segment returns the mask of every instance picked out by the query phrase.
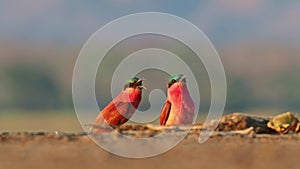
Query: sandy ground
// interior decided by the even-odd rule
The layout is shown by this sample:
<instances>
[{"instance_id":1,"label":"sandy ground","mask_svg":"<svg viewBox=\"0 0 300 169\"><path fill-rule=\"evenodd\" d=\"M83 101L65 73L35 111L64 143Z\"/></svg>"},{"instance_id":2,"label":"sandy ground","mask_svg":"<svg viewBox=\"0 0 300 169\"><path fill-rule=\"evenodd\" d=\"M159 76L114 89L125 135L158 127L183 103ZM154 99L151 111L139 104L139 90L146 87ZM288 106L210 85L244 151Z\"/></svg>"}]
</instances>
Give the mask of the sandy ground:
<instances>
[{"instance_id":1,"label":"sandy ground","mask_svg":"<svg viewBox=\"0 0 300 169\"><path fill-rule=\"evenodd\" d=\"M220 134L216 134L209 139L205 144L199 144L197 140L198 135L193 133L189 135L178 145L166 153L154 157L142 159L131 159L117 156L107 152L96 145L88 136L83 133L72 134L68 133L59 134L55 133L46 134L42 132L38 133L10 133L6 132L1 134L0 151L0 168L17 169L21 168L40 169L59 169L70 168L74 169L93 168L97 169L104 168L108 169L113 168L143 169L157 168L171 168L175 169L188 168L194 168L213 169L217 168L224 169L254 169L266 168L279 169L287 168L291 169L295 168L299 168L300 148L300 135L295 134L282 136L278 135L260 135Z\"/></svg>"},{"instance_id":2,"label":"sandy ground","mask_svg":"<svg viewBox=\"0 0 300 169\"><path fill-rule=\"evenodd\" d=\"M166 168L179 169L183 168L204 169L258 169L262 168L283 169L287 168L290 169L299 168L300 150L300 134L291 134L287 135L248 133L216 132L205 144L199 144L198 139L200 130L191 131L187 137L171 150L155 157L140 159L133 159L121 157L110 153L97 146L83 131L75 115L63 115L57 116L39 116L35 115L18 118L11 116L6 117L0 116L0 169L63 169L67 168L78 169L88 168L93 169L108 169L121 168L136 169ZM108 141L113 141L119 137L110 138L105 135L100 135ZM54 132L55 130L67 132L66 133ZM233 127L227 123L223 123L228 127ZM142 127L137 130L149 130ZM134 130L126 127L126 131ZM149 132L144 132L152 135L153 131Z\"/></svg>"}]
</instances>

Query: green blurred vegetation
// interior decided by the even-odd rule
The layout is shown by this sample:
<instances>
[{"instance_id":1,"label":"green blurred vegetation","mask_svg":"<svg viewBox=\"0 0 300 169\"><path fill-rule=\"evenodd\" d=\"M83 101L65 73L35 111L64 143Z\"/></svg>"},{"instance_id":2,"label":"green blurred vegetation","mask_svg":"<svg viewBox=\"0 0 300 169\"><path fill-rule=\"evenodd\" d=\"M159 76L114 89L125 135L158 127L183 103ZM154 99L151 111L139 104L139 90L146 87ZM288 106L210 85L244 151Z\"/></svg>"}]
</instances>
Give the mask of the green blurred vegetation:
<instances>
[{"instance_id":1,"label":"green blurred vegetation","mask_svg":"<svg viewBox=\"0 0 300 169\"><path fill-rule=\"evenodd\" d=\"M4 59L0 64L0 113L3 113L16 110L27 112L42 110L69 110L73 109L72 98L72 72L78 52L78 50L73 50L67 49L65 50L58 50L50 55L46 61L41 61L46 58L38 56L43 52L37 53L33 53L34 58L28 58L28 61L24 61L27 56L32 53L26 53L25 57L18 60ZM249 63L236 60L240 53L234 54L221 51L222 60L224 60L224 65L227 77L228 93L227 97L226 112L243 111L265 109L272 109L280 111L296 111L300 110L300 91L298 88L300 85L300 78L299 74L300 70L297 65L297 60L284 60L284 57L278 61L276 67L272 64L266 65L268 72L255 72L255 64L251 70L243 68ZM204 87L203 91L208 93L201 96L201 107L209 107L210 99L209 92L211 90ZM110 97L105 96L108 92L100 93L96 93L98 98L103 99L102 104L108 103ZM273 53L260 53L256 51L258 56L260 55L272 58ZM109 77L101 77L101 81L105 83L109 83ZM291 52L295 56L299 54L295 52ZM13 56L18 54L8 54L8 56ZM297 59L298 57L291 57L289 58ZM257 56L256 60L261 59ZM47 111L39 111L47 113ZM238 65L238 68L233 67ZM205 71L198 71L202 73Z\"/></svg>"},{"instance_id":2,"label":"green blurred vegetation","mask_svg":"<svg viewBox=\"0 0 300 169\"><path fill-rule=\"evenodd\" d=\"M0 99L0 104L2 109L16 109L29 110L52 109L72 109L71 86L68 91L61 92L63 89L51 68L33 65L23 65L19 64L7 68L5 71L5 77L3 77L3 82L1 88L2 97ZM269 91L263 94L268 94L268 97L256 92L257 88L253 87L244 77L231 75L227 75L228 90L226 111L243 111L251 108L278 107L295 110L300 110L300 91L298 88L300 85L300 78L297 72L287 72L268 78L265 85L260 87L259 91L263 88L269 88ZM203 102L201 106L207 106L208 102ZM69 97L63 96L66 92ZM203 100L208 100L204 98Z\"/></svg>"},{"instance_id":3,"label":"green blurred vegetation","mask_svg":"<svg viewBox=\"0 0 300 169\"><path fill-rule=\"evenodd\" d=\"M13 64L9 66L5 66L1 77L1 81L2 81L0 89L1 93L0 101L0 105L1 109L6 111L11 110L21 110L24 112L33 112L39 110L46 110L71 109L71 91L64 91L64 88L59 81L59 79L55 73L55 71L50 66L30 63L31 64L25 63L23 64L19 63L17 64ZM66 98L66 93L68 93L69 98Z\"/></svg>"},{"instance_id":4,"label":"green blurred vegetation","mask_svg":"<svg viewBox=\"0 0 300 169\"><path fill-rule=\"evenodd\" d=\"M60 107L61 103L59 93L59 87L54 79L54 77L49 69L35 65L16 65L9 67L6 71L7 80L6 82L8 87L11 94L11 100L7 106L12 107L19 109L48 109L52 108L55 109Z\"/></svg>"},{"instance_id":5,"label":"green blurred vegetation","mask_svg":"<svg viewBox=\"0 0 300 169\"><path fill-rule=\"evenodd\" d=\"M250 87L246 80L245 81L242 77L236 76L227 76L227 87L228 85L227 94L227 109L230 110L240 111L251 106L252 106L253 103L255 99L253 98L256 96L252 96L251 88Z\"/></svg>"}]
</instances>

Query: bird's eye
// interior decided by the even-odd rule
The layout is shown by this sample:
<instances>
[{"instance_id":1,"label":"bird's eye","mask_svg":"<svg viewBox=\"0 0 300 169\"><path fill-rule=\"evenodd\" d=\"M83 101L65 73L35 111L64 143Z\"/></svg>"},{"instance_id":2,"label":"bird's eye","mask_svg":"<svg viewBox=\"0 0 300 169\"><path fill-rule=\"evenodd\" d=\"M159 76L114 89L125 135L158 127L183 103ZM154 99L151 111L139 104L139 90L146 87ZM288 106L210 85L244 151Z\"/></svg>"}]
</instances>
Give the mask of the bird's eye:
<instances>
[{"instance_id":1,"label":"bird's eye","mask_svg":"<svg viewBox=\"0 0 300 169\"><path fill-rule=\"evenodd\" d=\"M171 79L173 80L169 83L168 84L168 88L172 86L173 84L177 82L175 79Z\"/></svg>"}]
</instances>

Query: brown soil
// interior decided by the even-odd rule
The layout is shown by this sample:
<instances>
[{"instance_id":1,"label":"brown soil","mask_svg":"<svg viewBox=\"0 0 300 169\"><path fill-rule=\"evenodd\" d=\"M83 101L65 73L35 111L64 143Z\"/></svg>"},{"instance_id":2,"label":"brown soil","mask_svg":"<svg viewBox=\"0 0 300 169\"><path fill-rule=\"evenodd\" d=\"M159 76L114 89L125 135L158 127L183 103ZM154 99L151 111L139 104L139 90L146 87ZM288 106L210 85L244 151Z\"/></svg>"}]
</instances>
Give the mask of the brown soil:
<instances>
[{"instance_id":1,"label":"brown soil","mask_svg":"<svg viewBox=\"0 0 300 169\"><path fill-rule=\"evenodd\" d=\"M216 132L204 145L197 142L199 134L193 130L182 142L171 150L163 154L151 158L139 159L131 159L117 156L107 152L99 147L84 133L62 133L52 132L48 133L40 132L30 133L26 132L8 133L2 133L0 136L0 168L20 169L18 168L57 169L70 168L74 169L93 168L104 168L108 169L113 168L147 169L154 168L171 168L175 169L188 168L201 168L205 169L214 168L230 169L271 168L290 168L288 169L298 168L300 153L300 135L296 134L288 135L245 134L225 132Z\"/></svg>"}]
</instances>

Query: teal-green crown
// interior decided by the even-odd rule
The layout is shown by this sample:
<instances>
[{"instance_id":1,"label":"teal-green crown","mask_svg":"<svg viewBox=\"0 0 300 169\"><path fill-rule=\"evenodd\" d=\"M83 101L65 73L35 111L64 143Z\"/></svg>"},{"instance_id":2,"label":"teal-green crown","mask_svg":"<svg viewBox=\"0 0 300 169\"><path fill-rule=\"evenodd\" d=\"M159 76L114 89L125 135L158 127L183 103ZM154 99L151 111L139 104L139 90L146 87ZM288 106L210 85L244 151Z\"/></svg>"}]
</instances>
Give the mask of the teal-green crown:
<instances>
[{"instance_id":1,"label":"teal-green crown","mask_svg":"<svg viewBox=\"0 0 300 169\"><path fill-rule=\"evenodd\" d=\"M184 75L182 74L177 74L175 75L174 75L170 77L169 76L168 83L168 88L169 88L175 83L180 81L180 79L182 79Z\"/></svg>"},{"instance_id":2,"label":"teal-green crown","mask_svg":"<svg viewBox=\"0 0 300 169\"><path fill-rule=\"evenodd\" d=\"M139 78L135 77L132 78L126 81L126 84L135 83L140 80Z\"/></svg>"},{"instance_id":3,"label":"teal-green crown","mask_svg":"<svg viewBox=\"0 0 300 169\"><path fill-rule=\"evenodd\" d=\"M169 76L168 82L169 84L175 81L178 81L185 75L181 74L178 74L174 75L170 77Z\"/></svg>"},{"instance_id":4,"label":"teal-green crown","mask_svg":"<svg viewBox=\"0 0 300 169\"><path fill-rule=\"evenodd\" d=\"M142 87L142 82L143 80L139 78L135 77L134 77L130 79L126 81L126 82L123 89L124 90L127 88L137 88L144 89L143 85Z\"/></svg>"}]
</instances>

